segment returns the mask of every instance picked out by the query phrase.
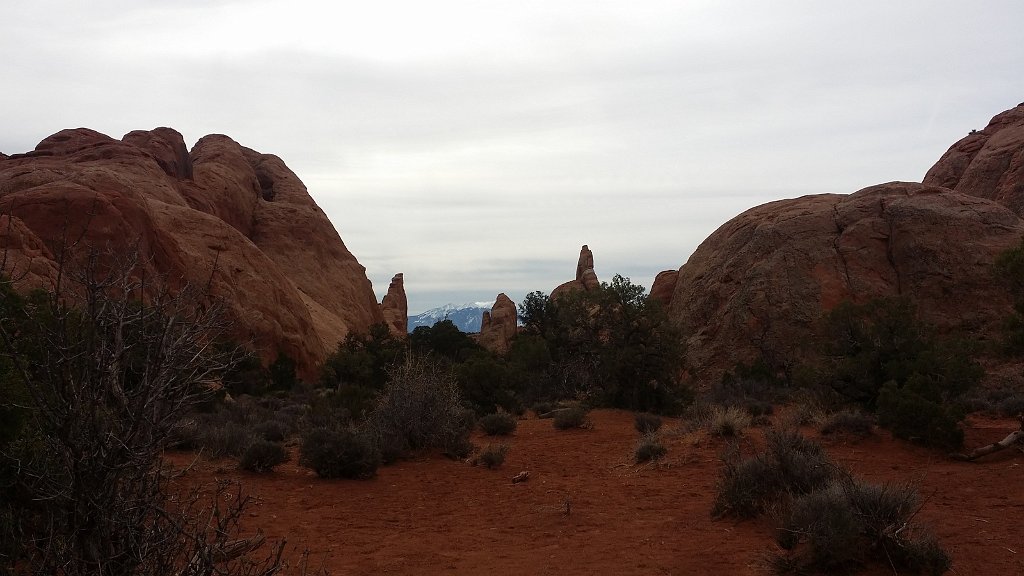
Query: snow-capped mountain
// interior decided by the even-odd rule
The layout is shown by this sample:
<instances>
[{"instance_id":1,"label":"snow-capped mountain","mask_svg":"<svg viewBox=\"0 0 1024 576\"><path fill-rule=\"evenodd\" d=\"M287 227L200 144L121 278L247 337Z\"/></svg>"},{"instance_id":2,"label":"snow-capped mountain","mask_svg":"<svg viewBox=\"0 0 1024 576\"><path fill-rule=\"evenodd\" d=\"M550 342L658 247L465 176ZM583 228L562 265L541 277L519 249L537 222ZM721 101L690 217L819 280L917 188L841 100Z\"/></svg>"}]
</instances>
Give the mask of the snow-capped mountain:
<instances>
[{"instance_id":1,"label":"snow-capped mountain","mask_svg":"<svg viewBox=\"0 0 1024 576\"><path fill-rule=\"evenodd\" d=\"M440 307L428 310L419 314L408 316L408 331L412 332L417 326L432 326L437 322L447 319L452 321L462 332L480 332L482 313L490 310L494 304L494 300L489 302L474 302L462 304L450 303Z\"/></svg>"}]
</instances>

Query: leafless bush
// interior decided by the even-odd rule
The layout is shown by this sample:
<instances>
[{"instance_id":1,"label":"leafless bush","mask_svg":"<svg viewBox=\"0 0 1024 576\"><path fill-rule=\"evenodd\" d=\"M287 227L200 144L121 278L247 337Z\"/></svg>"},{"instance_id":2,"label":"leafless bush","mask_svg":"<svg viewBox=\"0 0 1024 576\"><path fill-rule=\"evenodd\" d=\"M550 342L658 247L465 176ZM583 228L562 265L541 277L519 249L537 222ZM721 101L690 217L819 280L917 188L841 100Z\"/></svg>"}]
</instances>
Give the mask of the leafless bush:
<instances>
[{"instance_id":1,"label":"leafless bush","mask_svg":"<svg viewBox=\"0 0 1024 576\"><path fill-rule=\"evenodd\" d=\"M427 357L411 354L401 363L389 369L386 385L364 425L375 439L386 462L418 450L437 449L457 455L464 453L471 424L467 421L462 405L457 382L449 369Z\"/></svg>"},{"instance_id":2,"label":"leafless bush","mask_svg":"<svg viewBox=\"0 0 1024 576\"><path fill-rule=\"evenodd\" d=\"M252 561L250 554L262 541L245 541L228 551L245 500L240 494L232 500L194 498L183 500L170 496L166 473L160 469L160 455L172 440L174 428L184 414L208 396L209 384L234 362L235 354L214 346L228 327L219 306L208 303L199 290L187 286L171 291L165 282L148 278L136 252L125 257L89 250L75 267L63 265L53 289L12 306L13 300L0 302L0 349L7 366L5 377L15 380L26 393L29 417L18 438L0 450L0 472L7 474L14 497L1 504L12 519L6 530L20 543L18 565L25 573L114 575L129 574L275 574L281 566L279 549L263 561Z\"/></svg>"}]
</instances>

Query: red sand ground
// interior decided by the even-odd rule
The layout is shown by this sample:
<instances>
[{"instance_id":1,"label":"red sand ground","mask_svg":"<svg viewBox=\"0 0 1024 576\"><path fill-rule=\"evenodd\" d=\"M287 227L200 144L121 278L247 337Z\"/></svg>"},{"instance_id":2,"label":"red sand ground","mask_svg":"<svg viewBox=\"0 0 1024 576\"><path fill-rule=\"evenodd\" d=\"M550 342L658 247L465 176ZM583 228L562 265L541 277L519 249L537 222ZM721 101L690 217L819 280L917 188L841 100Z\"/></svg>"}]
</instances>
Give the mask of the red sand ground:
<instances>
[{"instance_id":1,"label":"red sand ground","mask_svg":"<svg viewBox=\"0 0 1024 576\"><path fill-rule=\"evenodd\" d=\"M371 481L324 480L292 461L263 476L236 470L233 461L199 462L184 476L189 483L205 483L217 478L237 479L256 500L245 521L245 530L262 529L270 540L287 538L289 554L308 547L314 563L322 561L332 574L514 574L519 575L618 574L765 574L761 559L773 545L771 521L710 520L709 514L724 441L702 433L670 434L676 422L666 421L668 456L657 465L632 465L636 436L631 412L594 411L592 430L556 431L550 420L522 419L514 436L496 441L511 445L504 467L492 470L435 456L382 467ZM974 463L955 462L936 452L892 440L884 431L873 437L857 441L822 440L832 456L859 476L875 482L890 480L917 482L925 502L918 519L931 525L954 560L955 575L1024 575L1024 456L1017 449ZM975 419L967 423L968 448L998 440L1017 427L1016 421ZM530 481L513 485L510 477L523 470L530 471ZM169 460L180 466L190 461L191 454L171 454ZM496 440L476 436L478 446ZM870 574L892 574L892 570L879 568ZM753 430L747 445L761 434Z\"/></svg>"}]
</instances>

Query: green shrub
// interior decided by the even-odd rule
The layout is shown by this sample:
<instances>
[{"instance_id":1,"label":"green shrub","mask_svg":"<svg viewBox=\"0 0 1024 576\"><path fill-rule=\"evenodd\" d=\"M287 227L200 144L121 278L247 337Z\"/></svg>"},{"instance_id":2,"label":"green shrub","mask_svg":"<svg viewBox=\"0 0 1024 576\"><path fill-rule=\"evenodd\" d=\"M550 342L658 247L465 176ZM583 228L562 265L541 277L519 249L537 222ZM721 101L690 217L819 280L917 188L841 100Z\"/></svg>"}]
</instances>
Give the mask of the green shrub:
<instances>
[{"instance_id":1,"label":"green shrub","mask_svg":"<svg viewBox=\"0 0 1024 576\"><path fill-rule=\"evenodd\" d=\"M517 429L517 421L515 417L506 412L498 412L483 416L479 419L478 423L482 431L489 436L506 436L511 434Z\"/></svg>"},{"instance_id":2,"label":"green shrub","mask_svg":"<svg viewBox=\"0 0 1024 576\"><path fill-rule=\"evenodd\" d=\"M829 383L834 390L877 413L879 424L892 430L897 437L916 440L927 445L949 448L958 446L963 440L958 424L964 415L951 407L967 391L979 381L983 373L981 367L971 359L972 347L962 342L940 341L933 333L932 329L918 319L912 303L906 298L875 300L859 306L844 302L827 315L825 323L828 343L826 352L832 360L833 377Z\"/></svg>"},{"instance_id":3,"label":"green shrub","mask_svg":"<svg viewBox=\"0 0 1024 576\"><path fill-rule=\"evenodd\" d=\"M261 439L257 439L250 444L243 454L238 465L243 469L259 473L272 471L274 467L288 460L288 454L286 449L281 444Z\"/></svg>"},{"instance_id":4,"label":"green shrub","mask_svg":"<svg viewBox=\"0 0 1024 576\"><path fill-rule=\"evenodd\" d=\"M322 478L368 479L374 476L381 462L381 455L371 437L362 431L346 428L336 429L316 428L309 431L303 436L300 448L300 464L313 470Z\"/></svg>"},{"instance_id":5,"label":"green shrub","mask_svg":"<svg viewBox=\"0 0 1024 576\"><path fill-rule=\"evenodd\" d=\"M497 409L515 413L523 410L513 388L508 368L504 360L492 353L481 349L471 354L454 368L455 376L459 386L460 394L466 404L474 409L476 413L481 415L493 412Z\"/></svg>"},{"instance_id":6,"label":"green shrub","mask_svg":"<svg viewBox=\"0 0 1024 576\"><path fill-rule=\"evenodd\" d=\"M570 291L554 299L540 292L529 293L519 305L524 335L541 339L551 360L547 364L548 382L554 383L556 395L569 396L578 391L588 391L591 399L600 405L666 414L677 413L691 400L692 391L679 380L683 359L683 340L681 332L670 320L660 303L647 297L644 287L634 284L626 277L615 275L611 282L587 291Z\"/></svg>"},{"instance_id":7,"label":"green shrub","mask_svg":"<svg viewBox=\"0 0 1024 576\"><path fill-rule=\"evenodd\" d=\"M727 456L717 486L712 515L718 517L729 515L745 518L756 516L783 496L806 494L827 484L834 476L836 469L819 444L802 436L796 430L772 430L766 433L766 449L750 458L741 459L736 455Z\"/></svg>"},{"instance_id":8,"label":"green shrub","mask_svg":"<svg viewBox=\"0 0 1024 576\"><path fill-rule=\"evenodd\" d=\"M820 426L820 431L823 435L844 434L862 438L872 434L874 419L871 415L859 410L844 410L828 415Z\"/></svg>"},{"instance_id":9,"label":"green shrub","mask_svg":"<svg viewBox=\"0 0 1024 576\"><path fill-rule=\"evenodd\" d=\"M298 382L296 371L296 363L292 358L280 350L275 361L268 366L267 371L269 374L271 389L277 391L288 391L293 389Z\"/></svg>"},{"instance_id":10,"label":"green shrub","mask_svg":"<svg viewBox=\"0 0 1024 576\"><path fill-rule=\"evenodd\" d=\"M745 410L735 407L726 407L716 406L712 410L708 417L707 426L711 434L724 437L732 437L740 435L742 431L751 425L751 417Z\"/></svg>"},{"instance_id":11,"label":"green shrub","mask_svg":"<svg viewBox=\"0 0 1024 576\"><path fill-rule=\"evenodd\" d=\"M878 400L878 418L881 425L890 429L896 437L914 441L925 445L948 449L959 448L963 442L963 432L958 425L963 416L957 412L955 407L943 405L917 393L911 383L901 388L890 382L882 388Z\"/></svg>"},{"instance_id":12,"label":"green shrub","mask_svg":"<svg viewBox=\"0 0 1024 576\"><path fill-rule=\"evenodd\" d=\"M634 452L634 459L637 464L659 460L667 454L667 449L661 442L655 433L649 433L644 435L639 439Z\"/></svg>"},{"instance_id":13,"label":"green shrub","mask_svg":"<svg viewBox=\"0 0 1024 576\"><path fill-rule=\"evenodd\" d=\"M500 467L505 461L509 448L507 444L499 444L497 445L487 445L481 452L478 457L478 461L488 468L492 469Z\"/></svg>"},{"instance_id":14,"label":"green shrub","mask_svg":"<svg viewBox=\"0 0 1024 576\"><path fill-rule=\"evenodd\" d=\"M648 413L636 413L634 420L634 428L642 435L651 434L657 432L661 427L663 423L661 418L656 415Z\"/></svg>"},{"instance_id":15,"label":"green shrub","mask_svg":"<svg viewBox=\"0 0 1024 576\"><path fill-rule=\"evenodd\" d=\"M566 430L576 428L585 428L589 423L588 410L582 406L577 405L561 409L554 414L553 421L553 426L559 430Z\"/></svg>"},{"instance_id":16,"label":"green shrub","mask_svg":"<svg viewBox=\"0 0 1024 576\"><path fill-rule=\"evenodd\" d=\"M407 351L405 342L392 334L390 329L384 322L371 326L368 332L351 332L325 360L322 366L319 381L324 388L338 390L346 386L373 391L382 389L387 379L387 371L394 365L401 362ZM352 416L359 416L354 411Z\"/></svg>"}]
</instances>

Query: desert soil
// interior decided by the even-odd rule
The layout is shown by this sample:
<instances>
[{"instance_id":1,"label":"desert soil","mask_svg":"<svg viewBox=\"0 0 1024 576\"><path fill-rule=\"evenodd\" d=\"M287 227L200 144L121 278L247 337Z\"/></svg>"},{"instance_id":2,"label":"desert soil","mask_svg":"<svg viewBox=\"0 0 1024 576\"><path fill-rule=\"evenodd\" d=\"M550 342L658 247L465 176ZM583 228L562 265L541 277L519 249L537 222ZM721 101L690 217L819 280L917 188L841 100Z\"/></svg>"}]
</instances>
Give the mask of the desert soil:
<instances>
[{"instance_id":1,"label":"desert soil","mask_svg":"<svg viewBox=\"0 0 1024 576\"><path fill-rule=\"evenodd\" d=\"M224 478L238 480L256 500L246 513L243 530L262 530L270 540L287 539L287 553L294 560L302 549L310 550L313 565L321 563L333 574L473 574L496 575L640 574L671 575L708 574L766 574L762 559L773 546L772 521L711 520L709 513L725 441L700 432L673 432L678 423L668 419L664 428L668 455L656 465L633 465L632 456L637 437L631 412L601 410L591 413L593 428L558 432L550 420L522 419L514 436L501 439L474 436L476 445L505 442L511 447L505 464L495 471L434 455L380 468L377 478L367 481L320 479L293 460L264 475L239 471L232 460L207 461L182 452L167 455L172 465L192 465L182 479L193 486ZM917 518L931 526L954 559L955 575L1024 575L1024 456L1016 449L971 464L951 460L939 453L892 439L885 431L864 440L821 439L831 455L858 476L874 482L909 481L917 483L925 502ZM971 418L966 425L968 448L996 441L1018 427L1015 420ZM752 428L742 440L748 454L759 441L761 432ZM512 484L512 475L529 470L529 481ZM867 574L892 574L893 570L879 565Z\"/></svg>"}]
</instances>

